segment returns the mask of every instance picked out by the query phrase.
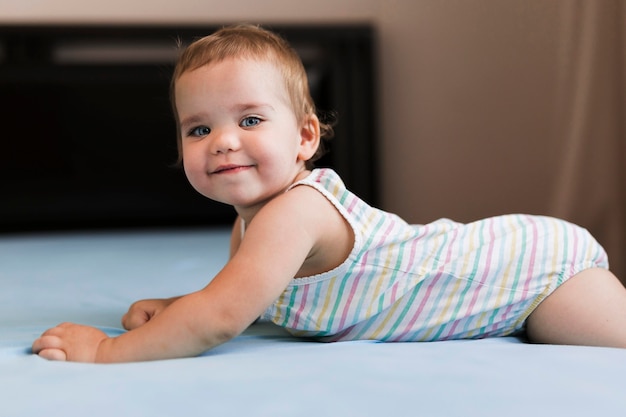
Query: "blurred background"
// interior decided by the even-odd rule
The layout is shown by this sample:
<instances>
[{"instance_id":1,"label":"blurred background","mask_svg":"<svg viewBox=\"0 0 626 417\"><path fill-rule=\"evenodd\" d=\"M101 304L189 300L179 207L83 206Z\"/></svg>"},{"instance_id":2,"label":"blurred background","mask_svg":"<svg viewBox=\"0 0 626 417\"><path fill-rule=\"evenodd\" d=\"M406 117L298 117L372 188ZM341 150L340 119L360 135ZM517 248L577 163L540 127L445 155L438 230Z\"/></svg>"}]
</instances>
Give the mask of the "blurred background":
<instances>
[{"instance_id":1,"label":"blurred background","mask_svg":"<svg viewBox=\"0 0 626 417\"><path fill-rule=\"evenodd\" d=\"M443 217L465 222L492 215L517 212L554 215L587 227L608 250L613 270L626 280L626 30L626 5L622 0L508 0L319 0L311 3L282 0L233 0L228 2L187 0L109 0L105 2L77 0L0 0L0 26L39 25L166 25L170 27L211 27L242 21L282 27L357 26L371 43L360 56L365 76L359 83L369 83L371 89L346 107L361 106L351 115L352 137L345 140L337 164L346 164L350 179L369 201L414 223L424 223ZM4 163L2 186L9 190L8 179L17 168L6 169L15 158L7 156L8 142L19 141L19 134L0 131L0 159ZM47 134L41 120L34 120L22 129ZM13 152L28 153L29 144L11 145ZM345 158L359 160L355 165L344 162ZM372 65L368 69L368 51L372 52ZM53 147L47 152L54 157L59 150Z\"/></svg>"}]
</instances>

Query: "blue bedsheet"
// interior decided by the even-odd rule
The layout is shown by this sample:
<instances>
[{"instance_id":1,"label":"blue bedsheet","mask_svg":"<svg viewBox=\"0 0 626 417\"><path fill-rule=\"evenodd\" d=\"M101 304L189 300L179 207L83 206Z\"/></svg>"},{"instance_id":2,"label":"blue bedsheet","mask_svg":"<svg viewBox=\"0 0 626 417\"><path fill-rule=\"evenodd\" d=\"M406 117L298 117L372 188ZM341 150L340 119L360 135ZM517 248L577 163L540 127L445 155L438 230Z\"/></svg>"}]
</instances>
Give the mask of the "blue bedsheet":
<instances>
[{"instance_id":1,"label":"blue bedsheet","mask_svg":"<svg viewBox=\"0 0 626 417\"><path fill-rule=\"evenodd\" d=\"M626 350L582 347L530 345L513 338L427 343L380 343L367 341L324 344L296 339L269 323L255 324L240 337L197 358L129 364L103 365L50 362L30 354L30 344L43 330L65 320L98 326L112 335L122 332L119 320L131 302L141 298L166 297L201 289L227 260L228 234L224 229L203 230L0 236L0 417L8 416L331 416L625 416Z\"/></svg>"}]
</instances>

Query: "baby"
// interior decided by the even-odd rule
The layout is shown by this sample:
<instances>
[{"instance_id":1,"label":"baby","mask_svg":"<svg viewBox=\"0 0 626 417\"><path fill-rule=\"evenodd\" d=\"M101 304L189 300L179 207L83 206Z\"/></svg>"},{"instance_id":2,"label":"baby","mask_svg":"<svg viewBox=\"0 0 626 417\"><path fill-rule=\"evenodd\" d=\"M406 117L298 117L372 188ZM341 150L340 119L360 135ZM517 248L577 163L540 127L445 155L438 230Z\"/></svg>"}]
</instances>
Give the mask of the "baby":
<instances>
[{"instance_id":1,"label":"baby","mask_svg":"<svg viewBox=\"0 0 626 417\"><path fill-rule=\"evenodd\" d=\"M279 36L256 26L241 25L225 28L186 47L176 66L171 85L172 102L178 129L179 155L187 178L197 191L208 198L232 205L238 215L232 231L230 260L204 289L181 297L135 302L121 320L128 332L113 338L93 327L65 323L48 330L33 343L33 352L48 359L93 362L126 362L195 356L238 335L261 316L297 335L328 341L371 339L383 341L424 341L501 336L525 333L531 342L626 347L626 290L609 270L605 252L585 229L554 218L523 215L509 215L485 219L466 225L444 219L425 225L409 225L397 216L372 207L346 189L338 175L331 169L313 169L312 164L320 155L323 137L332 134L332 127L320 122L310 95L305 70L295 51Z\"/></svg>"}]
</instances>

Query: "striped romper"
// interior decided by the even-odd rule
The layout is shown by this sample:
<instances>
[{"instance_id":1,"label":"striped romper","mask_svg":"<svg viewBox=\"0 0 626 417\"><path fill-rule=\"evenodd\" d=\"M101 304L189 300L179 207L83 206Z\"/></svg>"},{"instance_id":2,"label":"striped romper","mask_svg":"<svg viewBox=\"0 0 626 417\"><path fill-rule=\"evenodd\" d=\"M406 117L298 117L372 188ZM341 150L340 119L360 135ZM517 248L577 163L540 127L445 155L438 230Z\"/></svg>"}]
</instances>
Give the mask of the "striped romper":
<instances>
[{"instance_id":1,"label":"striped romper","mask_svg":"<svg viewBox=\"0 0 626 417\"><path fill-rule=\"evenodd\" d=\"M370 339L384 341L428 341L512 335L524 329L525 320L541 301L571 276L587 268L608 266L606 253L586 230L570 223L549 217L522 215L506 215L463 224L443 219L424 225L410 225L395 215L373 208L347 190L338 175L331 169L316 169L308 177L292 186L304 185L313 187L325 196L338 210L352 227L355 238L354 246L346 260L335 269L315 276L294 279L281 295L266 311L263 316L295 335L329 341Z\"/></svg>"}]
</instances>

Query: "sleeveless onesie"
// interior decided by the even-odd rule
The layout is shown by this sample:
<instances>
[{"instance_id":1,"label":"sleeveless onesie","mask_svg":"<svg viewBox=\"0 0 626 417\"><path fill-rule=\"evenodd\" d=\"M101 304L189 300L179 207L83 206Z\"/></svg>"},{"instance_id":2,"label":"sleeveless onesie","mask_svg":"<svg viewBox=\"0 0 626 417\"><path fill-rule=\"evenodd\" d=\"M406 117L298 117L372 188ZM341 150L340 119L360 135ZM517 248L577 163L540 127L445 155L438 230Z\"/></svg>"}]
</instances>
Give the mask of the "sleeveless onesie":
<instances>
[{"instance_id":1,"label":"sleeveless onesie","mask_svg":"<svg viewBox=\"0 0 626 417\"><path fill-rule=\"evenodd\" d=\"M602 248L586 230L570 223L550 217L515 214L489 218L466 224L443 219L424 225L410 225L397 216L372 207L347 190L339 176L332 169L316 169L308 177L291 186L311 186L331 202L352 227L355 238L354 246L346 260L335 269L315 276L293 279L283 293L265 312L262 318L273 322L297 336L314 338L324 341L357 340L367 339L385 341L427 341L492 337L516 334L524 329L525 320L539 303L570 277L587 268L597 267L608 268L607 256Z\"/></svg>"}]
</instances>

